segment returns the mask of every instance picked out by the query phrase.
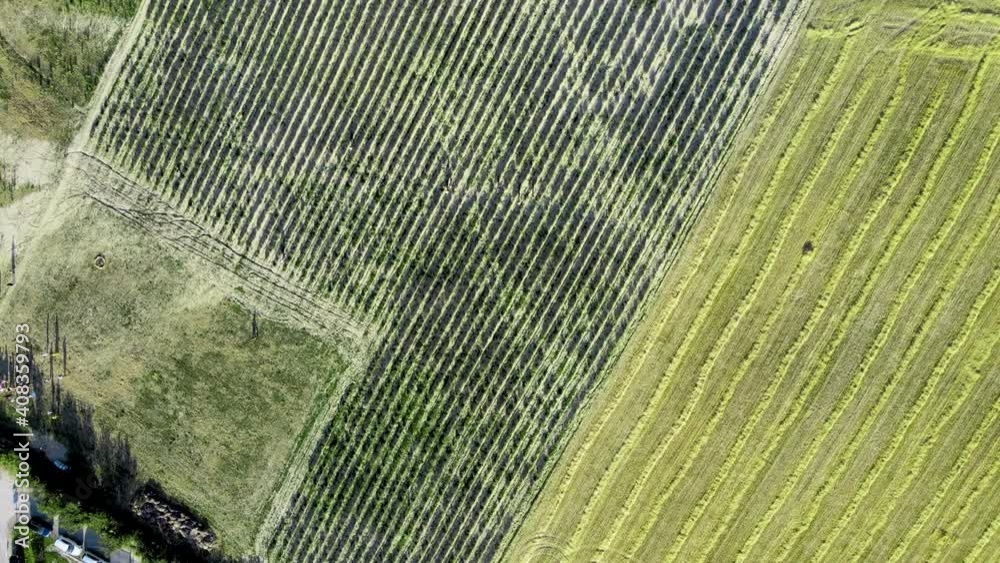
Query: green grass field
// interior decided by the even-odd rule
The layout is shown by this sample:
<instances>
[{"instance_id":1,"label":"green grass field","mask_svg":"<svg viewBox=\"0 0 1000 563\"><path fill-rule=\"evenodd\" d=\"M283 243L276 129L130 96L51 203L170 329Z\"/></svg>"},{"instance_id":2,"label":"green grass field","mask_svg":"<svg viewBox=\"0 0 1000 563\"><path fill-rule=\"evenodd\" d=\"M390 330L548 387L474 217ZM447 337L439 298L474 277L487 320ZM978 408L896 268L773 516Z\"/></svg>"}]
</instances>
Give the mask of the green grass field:
<instances>
[{"instance_id":1,"label":"green grass field","mask_svg":"<svg viewBox=\"0 0 1000 563\"><path fill-rule=\"evenodd\" d=\"M117 3L112 0L67 2L63 0L0 0L0 132L14 137L42 139L64 147L82 120L83 111L100 78L104 65L115 46L128 17L135 9L135 0L123 0Z\"/></svg>"},{"instance_id":2,"label":"green grass field","mask_svg":"<svg viewBox=\"0 0 1000 563\"><path fill-rule=\"evenodd\" d=\"M141 24L130 27L97 92L107 92L71 158L125 188L89 191L110 206L131 207L135 220L155 230L198 253L198 242L257 263L292 291L329 304L331 325L343 321L368 337L367 361L356 371L301 473L305 479L281 493L256 541L257 552L274 561L492 560L499 556L560 453L592 385L599 380L663 266L673 259L713 185L715 167L764 83L789 29L797 29L802 2L498 2L201 2L143 2Z\"/></svg>"},{"instance_id":3,"label":"green grass field","mask_svg":"<svg viewBox=\"0 0 1000 563\"><path fill-rule=\"evenodd\" d=\"M0 309L1 317L30 323L36 344L44 343L46 316L59 317L61 334L68 340L68 373L60 384L95 408L97 426L117 431L129 440L139 461L140 471L209 519L225 544L246 551L292 459L308 455L308 444L298 443L335 387L346 364L337 343L261 318L258 338L251 338L252 313L231 300L206 277L211 267L194 259L179 260L150 236L102 207L82 200L58 206L56 226L37 238L14 287ZM94 264L99 254L106 260L103 269Z\"/></svg>"},{"instance_id":4,"label":"green grass field","mask_svg":"<svg viewBox=\"0 0 1000 563\"><path fill-rule=\"evenodd\" d=\"M268 554L270 561L462 560L557 561L991 561L1000 550L1000 295L1000 2L996 0L531 3L143 2L133 26L124 26L138 0L0 0L0 319L29 324L37 348L55 316L67 341L65 388L94 408L96 425L128 438L142 473L209 521L225 554ZM49 173L60 182L29 182L12 170L29 160ZM17 283L7 287L11 237L17 241Z\"/></svg>"},{"instance_id":5,"label":"green grass field","mask_svg":"<svg viewBox=\"0 0 1000 563\"><path fill-rule=\"evenodd\" d=\"M677 266L670 271L626 351L584 414L582 422L506 555L510 561L844 561L987 560L1000 551L1000 490L997 486L1000 395L998 363L1000 244L1000 23L995 2L917 2L855 3L820 0L731 164Z\"/></svg>"}]
</instances>

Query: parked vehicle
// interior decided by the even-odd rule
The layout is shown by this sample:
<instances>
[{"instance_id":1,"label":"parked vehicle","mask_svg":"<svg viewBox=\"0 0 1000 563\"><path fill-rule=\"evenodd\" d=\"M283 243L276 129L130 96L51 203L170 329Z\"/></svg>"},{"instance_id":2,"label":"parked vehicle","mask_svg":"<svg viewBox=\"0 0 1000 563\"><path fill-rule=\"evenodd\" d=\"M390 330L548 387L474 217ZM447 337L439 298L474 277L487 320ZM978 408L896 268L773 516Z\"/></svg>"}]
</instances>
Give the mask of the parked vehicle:
<instances>
[{"instance_id":1,"label":"parked vehicle","mask_svg":"<svg viewBox=\"0 0 1000 563\"><path fill-rule=\"evenodd\" d=\"M72 540L65 537L59 537L54 544L55 549L60 552L71 556L78 557L83 554L84 549Z\"/></svg>"},{"instance_id":2,"label":"parked vehicle","mask_svg":"<svg viewBox=\"0 0 1000 563\"><path fill-rule=\"evenodd\" d=\"M86 553L82 558L83 563L108 563L106 560L90 553Z\"/></svg>"},{"instance_id":3,"label":"parked vehicle","mask_svg":"<svg viewBox=\"0 0 1000 563\"><path fill-rule=\"evenodd\" d=\"M35 532L42 537L48 537L52 531L46 523L36 520L31 520L28 525L30 530Z\"/></svg>"}]
</instances>

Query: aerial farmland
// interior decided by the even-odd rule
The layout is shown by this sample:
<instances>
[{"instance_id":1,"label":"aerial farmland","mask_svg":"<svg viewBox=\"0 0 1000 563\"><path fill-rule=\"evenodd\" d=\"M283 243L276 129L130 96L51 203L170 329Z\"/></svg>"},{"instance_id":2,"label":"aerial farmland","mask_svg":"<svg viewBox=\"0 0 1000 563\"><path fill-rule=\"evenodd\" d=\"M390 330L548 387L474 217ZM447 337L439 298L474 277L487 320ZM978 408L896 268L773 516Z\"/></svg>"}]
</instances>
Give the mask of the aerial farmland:
<instances>
[{"instance_id":1,"label":"aerial farmland","mask_svg":"<svg viewBox=\"0 0 1000 563\"><path fill-rule=\"evenodd\" d=\"M611 0L606 2L109 0L0 2L0 100L3 169L0 314L12 331L3 366L5 441L32 429L31 473L54 508L31 515L36 528L53 529L23 557L74 556L68 542L101 561L124 552L152 561L993 561L1000 558L1000 363L998 359L1000 250L1000 4L989 0L751 0ZM91 517L97 537L58 527L58 512ZM26 32L40 21L63 27L39 38Z\"/></svg>"}]
</instances>

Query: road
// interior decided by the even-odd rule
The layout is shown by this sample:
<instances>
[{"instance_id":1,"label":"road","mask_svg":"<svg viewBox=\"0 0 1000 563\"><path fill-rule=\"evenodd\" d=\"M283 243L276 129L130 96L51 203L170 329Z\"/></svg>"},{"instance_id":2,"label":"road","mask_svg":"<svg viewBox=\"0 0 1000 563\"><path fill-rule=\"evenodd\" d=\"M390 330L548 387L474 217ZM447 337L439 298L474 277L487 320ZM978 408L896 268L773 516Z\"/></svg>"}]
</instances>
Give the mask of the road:
<instances>
[{"instance_id":1,"label":"road","mask_svg":"<svg viewBox=\"0 0 1000 563\"><path fill-rule=\"evenodd\" d=\"M5 471L0 469L0 562L8 562L11 555L12 535L15 515L14 514L14 478Z\"/></svg>"}]
</instances>

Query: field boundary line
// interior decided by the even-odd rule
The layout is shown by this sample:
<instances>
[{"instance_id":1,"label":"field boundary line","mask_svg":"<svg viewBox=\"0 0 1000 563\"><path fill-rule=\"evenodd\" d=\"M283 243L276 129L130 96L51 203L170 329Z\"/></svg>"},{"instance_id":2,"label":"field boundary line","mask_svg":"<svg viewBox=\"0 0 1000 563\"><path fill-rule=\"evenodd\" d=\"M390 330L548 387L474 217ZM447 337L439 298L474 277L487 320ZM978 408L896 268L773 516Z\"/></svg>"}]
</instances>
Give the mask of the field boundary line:
<instances>
[{"instance_id":1,"label":"field boundary line","mask_svg":"<svg viewBox=\"0 0 1000 563\"><path fill-rule=\"evenodd\" d=\"M362 377L371 359L369 356L350 356L350 366L344 373L340 381L333 382L336 386L329 400L318 405L316 417L312 424L305 428L297 439L296 447L289 456L290 460L277 487L272 494L267 515L261 523L256 537L254 547L258 555L267 554L267 545L279 528L282 519L292 505L292 500L302 488L302 484L309 477L311 456L322 439L328 425L332 421L350 382Z\"/></svg>"},{"instance_id":2,"label":"field boundary line","mask_svg":"<svg viewBox=\"0 0 1000 563\"><path fill-rule=\"evenodd\" d=\"M564 493L568 482L576 472L575 467L579 464L580 456L574 455L570 461L571 465L568 474L564 473L560 488ZM765 87L770 91L777 86L774 79L776 72L773 70L765 73ZM557 503L547 503L551 508L547 509L548 516L539 516L551 520L558 512L561 501ZM753 108L740 118L740 123L746 122L752 114L754 119L760 119L755 116L762 115L763 111L755 108ZM530 537L520 544L514 549L526 549L530 552L531 546L534 539ZM524 510L526 511L531 505L536 503L538 498L544 493L541 487L533 496ZM788 61L791 57L783 56L780 61L776 66L783 69L787 67ZM622 349L625 343L633 337L634 329L629 331L627 336L622 339ZM735 144L740 148L735 149L742 152L746 147L746 141L740 141ZM584 409L592 405L590 394L583 401ZM620 349L612 355L616 361L621 361L622 350ZM782 32L780 42L787 40L790 35L795 34ZM555 470L550 468L543 480L548 478L548 476ZM541 534L533 538L553 537L545 534ZM664 275L662 271L657 277L658 280L662 281ZM522 524L515 525L515 534L518 534L517 530L521 528ZM503 548L504 553L511 548L509 544ZM644 316L644 309L640 309L639 316ZM669 263L674 263L677 259L675 257L670 259ZM660 281L654 283L654 287L660 287ZM729 154L731 150L727 149L724 154ZM687 223L683 230L689 230ZM580 428L580 423L577 421L576 427ZM552 541L545 545L554 545ZM580 452L579 447L573 451ZM549 523L544 526L549 528ZM789 26L786 23L786 30ZM714 177L719 177L717 173ZM726 178L725 182L730 181ZM565 440L568 441L569 435ZM658 336L654 334L653 337ZM727 157L722 157L728 159Z\"/></svg>"},{"instance_id":3,"label":"field boundary line","mask_svg":"<svg viewBox=\"0 0 1000 563\"><path fill-rule=\"evenodd\" d=\"M719 171L707 182L739 183L733 177L729 167L736 165L738 175L742 175L749 163L751 154L757 149L742 131L747 131L747 125L763 118L768 107L751 106L740 118L730 143L719 160ZM766 100L773 91L781 86L776 80L780 76L784 77L790 65L796 64L789 51L782 47L799 35L797 31L801 16L792 16L770 52L776 54L777 63L764 74L763 81L765 85L759 97ZM543 518L547 521L542 529L548 529L557 514L570 481L576 473L584 455L589 448L578 447L571 456L569 469L563 473L557 493L559 500L551 503ZM626 348L639 332L638 328L649 313L648 301L638 312L633 326L621 340L613 356L612 367L622 360ZM555 536L543 533L528 538L514 549L526 550L529 554L537 542L545 542L537 548L559 551L562 547L554 541ZM615 407L602 410L604 420L595 427L590 425L582 426L580 421L586 415L579 415L574 429L563 440L569 444L574 433L582 428L588 428L587 442L592 443L611 415ZM669 259L655 278L650 295L651 302L661 291L670 269L681 259L678 254ZM660 338L664 324L662 320L653 331L646 332L641 336L643 344L642 361ZM716 197L728 197L726 207L715 217L712 230L716 230L720 221L736 197L735 189L726 195L725 190ZM511 543L525 523L520 520L501 551L504 556L511 547ZM544 493L546 488L540 487L522 510L526 514ZM584 410L595 407L594 396L599 392L597 388L584 398L583 406ZM616 406L621 403L625 390L620 384L612 400ZM693 229L691 221L685 221L680 239L685 240ZM685 269L681 284L686 284L696 269ZM747 153L739 161L731 160L734 151ZM543 481L557 470L554 463L544 477ZM708 190L702 198L713 197L716 190ZM703 233L692 235L699 241L707 235ZM772 123L777 112L775 107L770 116ZM678 300L681 292L675 290L674 300ZM798 64L797 73L801 73L802 65ZM790 88L785 91L786 98ZM633 362L626 360L628 366Z\"/></svg>"},{"instance_id":4,"label":"field boundary line","mask_svg":"<svg viewBox=\"0 0 1000 563\"><path fill-rule=\"evenodd\" d=\"M43 227L53 230L60 222L57 216L59 203L72 174L69 160L74 150L81 150L91 138L92 129L104 104L119 76L122 66L128 58L129 53L139 38L146 20L150 0L141 0L134 16L125 29L123 35L105 66L91 99L84 123L80 126L64 153L60 176L44 212L40 215L42 219L40 225L31 225L35 227Z\"/></svg>"},{"instance_id":5,"label":"field boundary line","mask_svg":"<svg viewBox=\"0 0 1000 563\"><path fill-rule=\"evenodd\" d=\"M67 198L83 195L96 201L155 235L170 246L202 258L237 277L241 287L249 286L264 300L285 309L303 328L322 335L339 334L334 330L340 330L356 342L371 341L372 325L360 322L331 303L325 303L307 290L297 287L269 269L256 263L252 258L221 241L196 223L178 213L158 196L132 181L96 156L84 151L72 151L69 158L78 157L79 162L70 162L68 167L85 175L88 184L70 189L78 193L67 194ZM306 313L307 306L325 314L319 315Z\"/></svg>"},{"instance_id":6,"label":"field boundary line","mask_svg":"<svg viewBox=\"0 0 1000 563\"><path fill-rule=\"evenodd\" d=\"M81 125L67 150L67 155L77 150L82 150L91 139L94 126L103 106L110 95L128 57L139 38L146 21L151 0L141 0L135 14L127 26L111 56L105 66L95 91L90 100L90 106L85 122Z\"/></svg>"},{"instance_id":7,"label":"field boundary line","mask_svg":"<svg viewBox=\"0 0 1000 563\"><path fill-rule=\"evenodd\" d=\"M604 491L612 479L616 477L620 466L632 455L653 416L674 380L682 359L686 358L694 339L709 316L714 300L721 292L723 287L731 278L737 267L739 260L750 244L762 221L762 212L769 207L775 195L778 183L777 178L783 176L800 139L796 139L798 131L804 131L815 116L819 103L814 99L803 114L799 129L781 153L777 167L768 186L757 205L722 274L713 285L695 317L689 330L662 375L653 395L649 400L639 419L630 431L625 441L615 454L610 465L591 494L569 543L570 552L576 547L576 542L592 518L595 503L603 499ZM845 46L841 44L831 67L836 70L844 60ZM818 86L821 93L831 87L832 81L830 76ZM672 436L679 428L677 420L668 431ZM696 382L694 393L698 393L698 386Z\"/></svg>"},{"instance_id":8,"label":"field boundary line","mask_svg":"<svg viewBox=\"0 0 1000 563\"><path fill-rule=\"evenodd\" d=\"M679 361L683 357L709 315L712 303L732 276L737 266L741 255L751 243L751 234L756 232L761 223L763 211L770 206L778 186L777 178L783 174L790 160L790 154L797 148L798 142L796 138L800 132L806 131L818 107L818 100L813 100L805 109L796 131L790 139L778 158L772 178L748 220L747 225L723 272L714 284L700 307L692 324L696 329L687 331L685 338L672 356L664 375L671 379L673 374L679 367ZM627 543L632 548L627 557L633 557L635 552L639 548L638 539L646 536L655 520L655 514L650 517L640 529L633 531ZM648 421L651 415L649 406L659 404L666 391L665 387L659 386L656 394L648 403L643 413ZM817 85L818 97L833 84L829 77ZM841 45L838 54L831 64L831 68L835 68L843 58L845 46ZM670 435L676 435L676 420L669 431ZM630 432L630 441L634 441Z\"/></svg>"},{"instance_id":9,"label":"field boundary line","mask_svg":"<svg viewBox=\"0 0 1000 563\"><path fill-rule=\"evenodd\" d=\"M661 337L667 324L666 319L669 314L663 316L644 340L644 344L638 360L634 362L635 369L630 370L630 375L614 396L609 407L602 410L602 415L596 424L588 429L587 438L574 456L560 483L555 501L551 503L543 529L550 528L569 488L570 482L576 474L583 459L625 396L629 384L633 381ZM719 233L723 217L727 215L738 193L738 186L750 162L756 155L761 145L755 137L752 144L747 147L746 153L738 165L738 171L730 183L734 186L730 191L726 206L715 218L711 232L701 241L703 249L711 245ZM688 285L703 262L705 252L699 252L694 264L686 269L678 288L674 290L667 306L668 313L676 308ZM783 85L784 91L765 120L768 129L774 124L779 110L790 97L792 86L797 83L803 69L805 62L804 58L798 62L793 78L787 84Z\"/></svg>"},{"instance_id":10,"label":"field boundary line","mask_svg":"<svg viewBox=\"0 0 1000 563\"><path fill-rule=\"evenodd\" d=\"M77 176L80 186L65 186L67 203L76 197L86 198L149 233L168 248L180 253L183 258L207 262L217 271L208 273L212 283L222 289L225 295L245 307L260 310L264 316L303 328L309 332L334 341L348 363L348 367L337 380L321 383L316 400L308 409L309 423L298 432L281 478L273 483L265 518L255 536L255 549L266 543L302 482L307 478L310 455L341 403L341 399L351 382L364 373L377 337L371 325L363 325L302 289L236 251L187 218L179 215L162 199L135 184L98 158L83 151L75 151L67 156L66 169ZM244 294L236 292L235 287L243 288Z\"/></svg>"}]
</instances>

